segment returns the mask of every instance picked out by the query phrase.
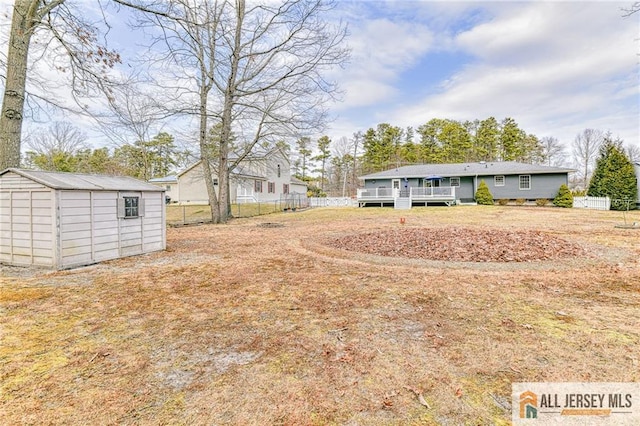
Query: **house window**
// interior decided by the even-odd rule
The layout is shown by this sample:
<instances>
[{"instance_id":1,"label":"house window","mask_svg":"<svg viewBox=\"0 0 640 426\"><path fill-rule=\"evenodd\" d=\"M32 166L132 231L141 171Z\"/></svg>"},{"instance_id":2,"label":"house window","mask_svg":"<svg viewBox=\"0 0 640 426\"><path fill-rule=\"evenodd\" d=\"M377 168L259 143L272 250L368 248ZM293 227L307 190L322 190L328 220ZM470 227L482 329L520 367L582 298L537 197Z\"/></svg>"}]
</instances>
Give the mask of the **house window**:
<instances>
[{"instance_id":1,"label":"house window","mask_svg":"<svg viewBox=\"0 0 640 426\"><path fill-rule=\"evenodd\" d=\"M280 178L281 176L281 169L280 165L277 165L277 177Z\"/></svg>"},{"instance_id":2,"label":"house window","mask_svg":"<svg viewBox=\"0 0 640 426\"><path fill-rule=\"evenodd\" d=\"M284 194L288 194L289 192L289 184L283 184L283 192Z\"/></svg>"},{"instance_id":3,"label":"house window","mask_svg":"<svg viewBox=\"0 0 640 426\"><path fill-rule=\"evenodd\" d=\"M124 218L133 218L139 216L139 197L124 197Z\"/></svg>"},{"instance_id":4,"label":"house window","mask_svg":"<svg viewBox=\"0 0 640 426\"><path fill-rule=\"evenodd\" d=\"M519 189L522 190L530 190L531 188L531 176L529 175L520 175L519 178Z\"/></svg>"},{"instance_id":5,"label":"house window","mask_svg":"<svg viewBox=\"0 0 640 426\"><path fill-rule=\"evenodd\" d=\"M460 178L458 177L451 177L450 180L450 186L453 187L459 187L460 185Z\"/></svg>"},{"instance_id":6,"label":"house window","mask_svg":"<svg viewBox=\"0 0 640 426\"><path fill-rule=\"evenodd\" d=\"M262 181L257 180L255 181L254 182L254 191L257 193L261 193L262 191Z\"/></svg>"},{"instance_id":7,"label":"house window","mask_svg":"<svg viewBox=\"0 0 640 426\"><path fill-rule=\"evenodd\" d=\"M498 187L499 186L505 186L505 176L494 176L494 186Z\"/></svg>"},{"instance_id":8,"label":"house window","mask_svg":"<svg viewBox=\"0 0 640 426\"><path fill-rule=\"evenodd\" d=\"M268 182L268 193L275 193L275 183L273 182Z\"/></svg>"}]
</instances>

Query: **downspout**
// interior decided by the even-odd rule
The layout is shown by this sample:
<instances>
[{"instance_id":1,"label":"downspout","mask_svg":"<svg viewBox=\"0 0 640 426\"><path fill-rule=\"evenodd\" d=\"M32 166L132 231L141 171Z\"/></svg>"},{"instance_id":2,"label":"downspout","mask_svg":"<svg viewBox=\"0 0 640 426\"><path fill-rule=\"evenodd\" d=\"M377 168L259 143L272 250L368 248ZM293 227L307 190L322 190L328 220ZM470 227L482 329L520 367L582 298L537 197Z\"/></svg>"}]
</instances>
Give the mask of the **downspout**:
<instances>
[{"instance_id":1,"label":"downspout","mask_svg":"<svg viewBox=\"0 0 640 426\"><path fill-rule=\"evenodd\" d=\"M478 184L477 180L478 176L476 173L474 180L473 196L474 202L475 200L475 194L477 191Z\"/></svg>"}]
</instances>

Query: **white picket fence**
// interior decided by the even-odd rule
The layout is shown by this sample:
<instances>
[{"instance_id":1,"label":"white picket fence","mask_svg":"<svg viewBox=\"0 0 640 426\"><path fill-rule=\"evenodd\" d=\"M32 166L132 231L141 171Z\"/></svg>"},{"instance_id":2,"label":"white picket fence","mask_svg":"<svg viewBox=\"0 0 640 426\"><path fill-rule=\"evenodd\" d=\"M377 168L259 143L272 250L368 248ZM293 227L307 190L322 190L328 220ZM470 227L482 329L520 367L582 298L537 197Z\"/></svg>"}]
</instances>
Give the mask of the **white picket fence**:
<instances>
[{"instance_id":1,"label":"white picket fence","mask_svg":"<svg viewBox=\"0 0 640 426\"><path fill-rule=\"evenodd\" d=\"M310 207L357 207L357 200L347 197L310 197L309 200Z\"/></svg>"},{"instance_id":2,"label":"white picket fence","mask_svg":"<svg viewBox=\"0 0 640 426\"><path fill-rule=\"evenodd\" d=\"M611 204L611 199L608 197L585 197L573 197L573 208L580 208L600 210L610 210Z\"/></svg>"}]
</instances>

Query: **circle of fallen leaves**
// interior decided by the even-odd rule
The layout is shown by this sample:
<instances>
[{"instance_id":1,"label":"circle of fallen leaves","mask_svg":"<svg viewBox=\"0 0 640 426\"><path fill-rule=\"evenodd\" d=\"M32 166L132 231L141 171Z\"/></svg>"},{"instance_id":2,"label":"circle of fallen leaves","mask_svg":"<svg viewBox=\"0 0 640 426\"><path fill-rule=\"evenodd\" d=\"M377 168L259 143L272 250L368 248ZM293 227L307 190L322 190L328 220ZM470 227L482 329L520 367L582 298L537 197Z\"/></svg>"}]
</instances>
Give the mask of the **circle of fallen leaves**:
<instances>
[{"instance_id":1,"label":"circle of fallen leaves","mask_svg":"<svg viewBox=\"0 0 640 426\"><path fill-rule=\"evenodd\" d=\"M369 254L383 256L445 261L470 262L522 262L541 261L586 256L586 251L575 243L538 231L510 231L494 229L481 230L462 228L410 228L397 230L364 233L345 236L326 241L328 245L337 248Z\"/></svg>"}]
</instances>

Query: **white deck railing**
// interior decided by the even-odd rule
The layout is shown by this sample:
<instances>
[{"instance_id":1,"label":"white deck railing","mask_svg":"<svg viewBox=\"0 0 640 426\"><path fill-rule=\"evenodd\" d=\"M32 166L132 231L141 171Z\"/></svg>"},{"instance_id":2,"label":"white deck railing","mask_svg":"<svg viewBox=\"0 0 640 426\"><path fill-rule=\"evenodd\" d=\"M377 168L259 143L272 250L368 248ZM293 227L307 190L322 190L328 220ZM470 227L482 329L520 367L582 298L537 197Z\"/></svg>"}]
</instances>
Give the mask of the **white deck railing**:
<instances>
[{"instance_id":1,"label":"white deck railing","mask_svg":"<svg viewBox=\"0 0 640 426\"><path fill-rule=\"evenodd\" d=\"M410 187L409 198L415 200L441 198L455 199L455 187ZM388 200L396 198L400 195L400 190L391 188L360 188L357 192L357 200Z\"/></svg>"},{"instance_id":2,"label":"white deck railing","mask_svg":"<svg viewBox=\"0 0 640 426\"><path fill-rule=\"evenodd\" d=\"M372 200L381 199L392 199L396 197L398 193L398 189L388 188L372 188L368 189L364 188L360 188L357 192L357 199L368 199Z\"/></svg>"},{"instance_id":3,"label":"white deck railing","mask_svg":"<svg viewBox=\"0 0 640 426\"><path fill-rule=\"evenodd\" d=\"M435 198L450 198L455 199L455 187L411 187L410 190L410 198L414 199Z\"/></svg>"},{"instance_id":4,"label":"white deck railing","mask_svg":"<svg viewBox=\"0 0 640 426\"><path fill-rule=\"evenodd\" d=\"M254 203L258 201L253 189L254 188L249 188L238 186L236 190L236 201L238 204L245 203Z\"/></svg>"}]
</instances>

